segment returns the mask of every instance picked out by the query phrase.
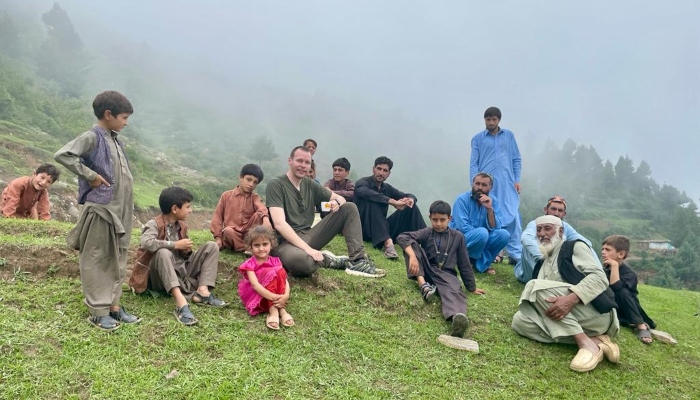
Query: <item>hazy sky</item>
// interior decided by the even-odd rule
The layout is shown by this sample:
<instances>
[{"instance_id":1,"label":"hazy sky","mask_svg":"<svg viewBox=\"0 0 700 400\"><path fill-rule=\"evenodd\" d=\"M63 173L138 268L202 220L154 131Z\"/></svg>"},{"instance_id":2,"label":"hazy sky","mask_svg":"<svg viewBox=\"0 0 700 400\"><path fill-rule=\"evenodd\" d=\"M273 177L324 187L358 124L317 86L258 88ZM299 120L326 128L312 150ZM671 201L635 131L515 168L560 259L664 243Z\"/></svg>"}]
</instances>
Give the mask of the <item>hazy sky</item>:
<instances>
[{"instance_id":1,"label":"hazy sky","mask_svg":"<svg viewBox=\"0 0 700 400\"><path fill-rule=\"evenodd\" d=\"M483 128L483 109L496 104L505 113L501 125L514 131L523 148L531 140L541 144L548 137L560 142L569 137L580 143L593 145L604 159L628 154L637 164L643 159L651 164L654 178L660 183L667 182L687 191L697 201L700 196L700 186L695 178L700 127L700 28L697 23L700 7L699 1L591 1L587 2L537 1L206 1L167 1L123 0L116 3L88 0L60 1L78 27L88 18L138 42L142 41L159 50L237 82L250 82L305 93L323 92L411 116L428 127L442 130L454 143L452 151L462 147L467 161L470 137ZM81 30L84 40L90 34Z\"/></svg>"}]
</instances>

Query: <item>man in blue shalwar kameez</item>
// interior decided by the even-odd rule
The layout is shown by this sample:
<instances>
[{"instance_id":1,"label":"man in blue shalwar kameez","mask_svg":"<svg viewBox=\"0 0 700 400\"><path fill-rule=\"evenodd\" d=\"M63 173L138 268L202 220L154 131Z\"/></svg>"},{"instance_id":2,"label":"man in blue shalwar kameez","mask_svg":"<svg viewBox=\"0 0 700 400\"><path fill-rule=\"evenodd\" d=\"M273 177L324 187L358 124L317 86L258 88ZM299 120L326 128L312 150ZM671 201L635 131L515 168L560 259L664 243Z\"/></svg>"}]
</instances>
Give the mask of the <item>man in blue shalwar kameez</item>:
<instances>
[{"instance_id":1,"label":"man in blue shalwar kameez","mask_svg":"<svg viewBox=\"0 0 700 400\"><path fill-rule=\"evenodd\" d=\"M522 251L521 240L521 224L519 212L519 202L521 170L521 156L513 133L509 130L500 128L501 111L495 107L489 107L484 114L486 129L473 137L471 141L470 182L480 172L489 173L493 178L492 194L500 201L500 216L502 227L511 235L506 247L511 263L515 264L520 260Z\"/></svg>"},{"instance_id":2,"label":"man in blue shalwar kameez","mask_svg":"<svg viewBox=\"0 0 700 400\"><path fill-rule=\"evenodd\" d=\"M491 274L497 273L491 266L493 259L506 245L509 239L509 233L501 227L500 218L501 213L498 199L490 194L493 182L490 175L483 173L477 173L472 183L472 190L464 193L457 197L454 204L452 218L449 224L450 228L460 231L464 235L469 257L473 260L472 264L479 272Z\"/></svg>"}]
</instances>

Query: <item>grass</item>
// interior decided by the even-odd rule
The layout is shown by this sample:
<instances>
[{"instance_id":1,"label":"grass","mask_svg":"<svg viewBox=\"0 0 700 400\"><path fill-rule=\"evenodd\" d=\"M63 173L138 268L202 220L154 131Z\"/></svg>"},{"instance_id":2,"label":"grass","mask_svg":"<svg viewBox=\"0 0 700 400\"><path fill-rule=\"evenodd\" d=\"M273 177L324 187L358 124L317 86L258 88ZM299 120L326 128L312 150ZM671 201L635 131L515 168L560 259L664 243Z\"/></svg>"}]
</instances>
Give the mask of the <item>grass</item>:
<instances>
[{"instance_id":1,"label":"grass","mask_svg":"<svg viewBox=\"0 0 700 400\"><path fill-rule=\"evenodd\" d=\"M170 297L135 296L125 291L121 304L144 318L138 326L125 326L110 335L88 325L78 278L71 277L36 279L20 270L21 279L0 280L0 398L239 398L262 399L356 398L517 399L525 397L551 399L597 398L692 399L700 390L696 372L700 363L697 333L700 293L640 286L642 303L661 329L671 333L681 342L676 347L657 343L646 347L626 328L616 340L621 346L622 362L616 366L604 361L594 372L579 374L568 370L568 363L575 353L573 346L540 344L518 336L509 327L522 287L512 276L512 267L498 264L496 276L478 275L478 286L488 291L485 297L469 296L470 337L480 343L479 355L448 348L436 342L437 335L448 333L449 327L441 317L439 302L424 304L414 284L406 279L403 263L384 260L376 250L370 250L371 255L389 276L376 280L349 276L340 271L322 270L309 279L290 279L293 294L288 307L298 325L275 333L266 329L262 317L249 317L237 299L235 267L245 259L240 255L222 254L217 294L233 304L224 310L192 306L200 324L190 328L181 327L171 314L174 306ZM0 230L8 235L30 231L41 237L41 225L0 221ZM54 248L60 258L66 246L38 241L29 246ZM48 234L69 229L69 224L44 223ZM192 231L193 241L201 244L210 238L207 231ZM345 253L342 238L337 238L327 247L336 253ZM0 243L0 257L14 247ZM58 264L58 259L46 259L46 269Z\"/></svg>"}]
</instances>

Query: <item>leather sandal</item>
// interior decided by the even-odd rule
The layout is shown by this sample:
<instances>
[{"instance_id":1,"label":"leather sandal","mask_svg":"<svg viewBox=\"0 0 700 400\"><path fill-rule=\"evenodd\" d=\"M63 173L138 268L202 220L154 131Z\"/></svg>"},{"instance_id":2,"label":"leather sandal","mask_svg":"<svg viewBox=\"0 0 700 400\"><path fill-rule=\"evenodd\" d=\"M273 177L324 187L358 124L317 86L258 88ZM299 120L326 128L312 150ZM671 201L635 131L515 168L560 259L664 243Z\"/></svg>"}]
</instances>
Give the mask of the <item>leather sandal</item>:
<instances>
[{"instance_id":1,"label":"leather sandal","mask_svg":"<svg viewBox=\"0 0 700 400\"><path fill-rule=\"evenodd\" d=\"M192 302L196 304L203 305L207 305L215 307L223 307L229 304L222 300L215 297L213 293L208 296L202 296L199 292L195 292L192 296Z\"/></svg>"},{"instance_id":2,"label":"leather sandal","mask_svg":"<svg viewBox=\"0 0 700 400\"><path fill-rule=\"evenodd\" d=\"M187 304L180 308L176 308L173 314L179 322L186 326L191 326L197 324L198 320L196 318L189 309L189 305Z\"/></svg>"}]
</instances>

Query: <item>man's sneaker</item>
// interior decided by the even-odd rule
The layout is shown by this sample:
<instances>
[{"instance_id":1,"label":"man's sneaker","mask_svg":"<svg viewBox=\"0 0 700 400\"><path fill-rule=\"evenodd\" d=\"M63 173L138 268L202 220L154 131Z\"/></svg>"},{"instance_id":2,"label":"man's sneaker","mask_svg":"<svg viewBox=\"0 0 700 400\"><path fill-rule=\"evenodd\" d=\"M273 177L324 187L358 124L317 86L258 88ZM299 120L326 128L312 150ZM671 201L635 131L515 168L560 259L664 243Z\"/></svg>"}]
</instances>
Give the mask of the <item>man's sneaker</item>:
<instances>
[{"instance_id":1,"label":"man's sneaker","mask_svg":"<svg viewBox=\"0 0 700 400\"><path fill-rule=\"evenodd\" d=\"M459 314L454 315L452 319L452 325L451 336L456 337L463 338L466 331L469 325L469 321L466 315L461 313L457 313Z\"/></svg>"},{"instance_id":2,"label":"man's sneaker","mask_svg":"<svg viewBox=\"0 0 700 400\"><path fill-rule=\"evenodd\" d=\"M349 260L349 256L337 256L331 252L327 250L320 251L323 255L324 259L321 263L322 267L332 269L341 269L339 270L345 269L347 264Z\"/></svg>"},{"instance_id":3,"label":"man's sneaker","mask_svg":"<svg viewBox=\"0 0 700 400\"><path fill-rule=\"evenodd\" d=\"M384 246L383 251L385 257L389 259L395 259L399 258L399 256L393 244L388 246Z\"/></svg>"},{"instance_id":4,"label":"man's sneaker","mask_svg":"<svg viewBox=\"0 0 700 400\"><path fill-rule=\"evenodd\" d=\"M113 318L109 315L101 316L94 316L90 315L87 320L96 327L105 331L113 331L119 328L119 322Z\"/></svg>"},{"instance_id":5,"label":"man's sneaker","mask_svg":"<svg viewBox=\"0 0 700 400\"><path fill-rule=\"evenodd\" d=\"M133 314L128 313L123 307L120 307L118 311L110 311L109 316L118 321L123 323L130 324L134 324L140 322L141 318Z\"/></svg>"},{"instance_id":6,"label":"man's sneaker","mask_svg":"<svg viewBox=\"0 0 700 400\"><path fill-rule=\"evenodd\" d=\"M368 258L363 258L353 261L347 261L345 270L347 274L359 276L374 278L382 277L386 275L386 271L381 269L377 269L373 262Z\"/></svg>"}]
</instances>

